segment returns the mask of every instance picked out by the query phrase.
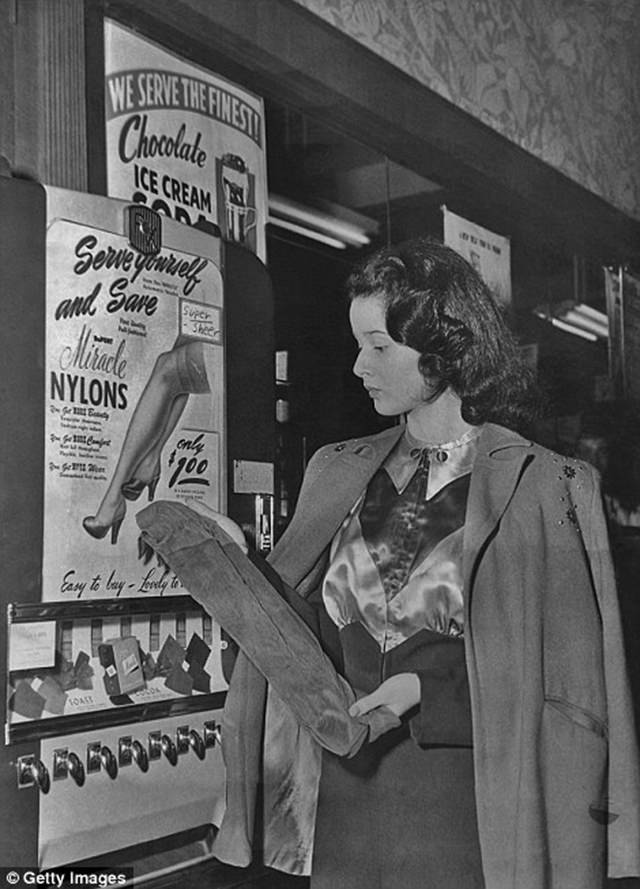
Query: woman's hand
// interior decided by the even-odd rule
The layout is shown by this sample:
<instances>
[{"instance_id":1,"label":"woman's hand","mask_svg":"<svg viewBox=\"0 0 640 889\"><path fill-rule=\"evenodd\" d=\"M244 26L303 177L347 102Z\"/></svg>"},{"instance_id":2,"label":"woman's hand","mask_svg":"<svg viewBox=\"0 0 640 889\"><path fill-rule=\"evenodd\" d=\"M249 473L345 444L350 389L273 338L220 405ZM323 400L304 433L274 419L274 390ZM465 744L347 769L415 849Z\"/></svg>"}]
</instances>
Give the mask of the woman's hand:
<instances>
[{"instance_id":1,"label":"woman's hand","mask_svg":"<svg viewBox=\"0 0 640 889\"><path fill-rule=\"evenodd\" d=\"M419 677L413 673L402 673L393 676L384 681L374 692L359 699L349 709L349 714L354 717L362 715L380 706L385 706L399 717L419 703L421 698L421 690Z\"/></svg>"},{"instance_id":2,"label":"woman's hand","mask_svg":"<svg viewBox=\"0 0 640 889\"><path fill-rule=\"evenodd\" d=\"M242 530L234 521L227 516L213 510L200 501L195 500L188 502L188 506L205 517L215 522L239 547L246 554L248 550L246 539Z\"/></svg>"}]
</instances>

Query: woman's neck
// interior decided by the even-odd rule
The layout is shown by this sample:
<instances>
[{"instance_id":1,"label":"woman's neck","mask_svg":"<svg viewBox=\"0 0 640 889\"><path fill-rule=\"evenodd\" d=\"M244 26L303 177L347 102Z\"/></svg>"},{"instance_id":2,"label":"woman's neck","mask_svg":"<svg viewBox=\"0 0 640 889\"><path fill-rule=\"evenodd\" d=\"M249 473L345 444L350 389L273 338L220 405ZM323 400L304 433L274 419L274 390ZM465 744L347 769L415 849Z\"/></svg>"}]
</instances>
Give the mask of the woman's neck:
<instances>
[{"instance_id":1,"label":"woman's neck","mask_svg":"<svg viewBox=\"0 0 640 889\"><path fill-rule=\"evenodd\" d=\"M415 438L428 444L441 444L457 440L474 428L461 417L461 402L458 396L451 390L447 388L434 402L421 404L412 410L407 416L407 424L409 433Z\"/></svg>"}]
</instances>

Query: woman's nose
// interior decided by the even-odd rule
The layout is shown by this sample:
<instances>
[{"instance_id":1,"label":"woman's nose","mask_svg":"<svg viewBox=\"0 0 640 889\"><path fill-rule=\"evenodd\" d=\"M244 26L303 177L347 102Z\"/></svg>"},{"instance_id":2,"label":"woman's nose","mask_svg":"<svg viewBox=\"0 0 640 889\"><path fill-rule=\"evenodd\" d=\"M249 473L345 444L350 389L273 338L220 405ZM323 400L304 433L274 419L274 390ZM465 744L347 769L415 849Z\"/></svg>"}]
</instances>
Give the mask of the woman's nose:
<instances>
[{"instance_id":1,"label":"woman's nose","mask_svg":"<svg viewBox=\"0 0 640 889\"><path fill-rule=\"evenodd\" d=\"M354 375L362 378L365 373L365 362L363 356L363 352L364 351L360 350L357 356L352 368Z\"/></svg>"}]
</instances>

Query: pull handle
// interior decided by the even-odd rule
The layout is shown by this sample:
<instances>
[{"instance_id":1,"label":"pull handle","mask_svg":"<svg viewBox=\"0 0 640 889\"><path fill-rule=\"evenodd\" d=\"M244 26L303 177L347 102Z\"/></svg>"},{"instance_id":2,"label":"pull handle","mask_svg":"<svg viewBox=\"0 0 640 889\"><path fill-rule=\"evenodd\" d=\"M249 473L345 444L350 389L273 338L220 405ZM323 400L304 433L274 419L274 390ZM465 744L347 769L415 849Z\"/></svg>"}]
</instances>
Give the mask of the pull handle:
<instances>
[{"instance_id":1,"label":"pull handle","mask_svg":"<svg viewBox=\"0 0 640 889\"><path fill-rule=\"evenodd\" d=\"M200 760L204 760L206 752L205 743L202 737L195 729L191 729L188 737L190 745Z\"/></svg>"},{"instance_id":2,"label":"pull handle","mask_svg":"<svg viewBox=\"0 0 640 889\"><path fill-rule=\"evenodd\" d=\"M168 735L163 734L161 738L161 748L167 758L173 767L177 764L178 754L176 745Z\"/></svg>"},{"instance_id":3,"label":"pull handle","mask_svg":"<svg viewBox=\"0 0 640 889\"><path fill-rule=\"evenodd\" d=\"M146 750L140 741L136 739L132 742L131 749L131 753L134 760L137 764L142 772L147 772L149 768L149 758Z\"/></svg>"},{"instance_id":4,"label":"pull handle","mask_svg":"<svg viewBox=\"0 0 640 889\"><path fill-rule=\"evenodd\" d=\"M85 782L85 769L83 764L78 756L73 752L69 752L67 759L67 763L68 771L78 787L82 787Z\"/></svg>"},{"instance_id":5,"label":"pull handle","mask_svg":"<svg viewBox=\"0 0 640 889\"><path fill-rule=\"evenodd\" d=\"M113 780L117 777L118 769L117 761L111 750L106 746L102 746L100 752L100 757L103 766L109 777Z\"/></svg>"},{"instance_id":6,"label":"pull handle","mask_svg":"<svg viewBox=\"0 0 640 889\"><path fill-rule=\"evenodd\" d=\"M51 781L49 771L41 760L35 759L31 766L31 770L34 781L43 794L47 794L50 789Z\"/></svg>"}]
</instances>

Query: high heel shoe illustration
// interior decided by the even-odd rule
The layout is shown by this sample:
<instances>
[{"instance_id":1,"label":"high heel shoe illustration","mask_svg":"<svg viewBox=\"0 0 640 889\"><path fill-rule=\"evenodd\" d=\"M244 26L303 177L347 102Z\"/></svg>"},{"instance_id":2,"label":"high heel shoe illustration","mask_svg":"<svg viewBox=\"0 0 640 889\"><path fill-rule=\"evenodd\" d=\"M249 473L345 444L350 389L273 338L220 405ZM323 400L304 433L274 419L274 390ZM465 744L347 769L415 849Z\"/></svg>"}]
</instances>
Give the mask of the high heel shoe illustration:
<instances>
[{"instance_id":1,"label":"high heel shoe illustration","mask_svg":"<svg viewBox=\"0 0 640 889\"><path fill-rule=\"evenodd\" d=\"M123 501L116 510L111 521L105 522L100 521L97 516L88 516L84 518L82 523L85 530L88 534L96 539L100 539L104 538L109 530L111 530L111 544L115 545L117 542L119 531L126 513L126 505Z\"/></svg>"},{"instance_id":2,"label":"high heel shoe illustration","mask_svg":"<svg viewBox=\"0 0 640 889\"><path fill-rule=\"evenodd\" d=\"M147 482L142 478L138 478L134 477L130 479L121 486L120 490L123 496L128 500L134 501L138 499L146 487L148 487L148 498L150 502L153 501L158 483L160 479L160 470L157 466L151 477Z\"/></svg>"}]
</instances>

